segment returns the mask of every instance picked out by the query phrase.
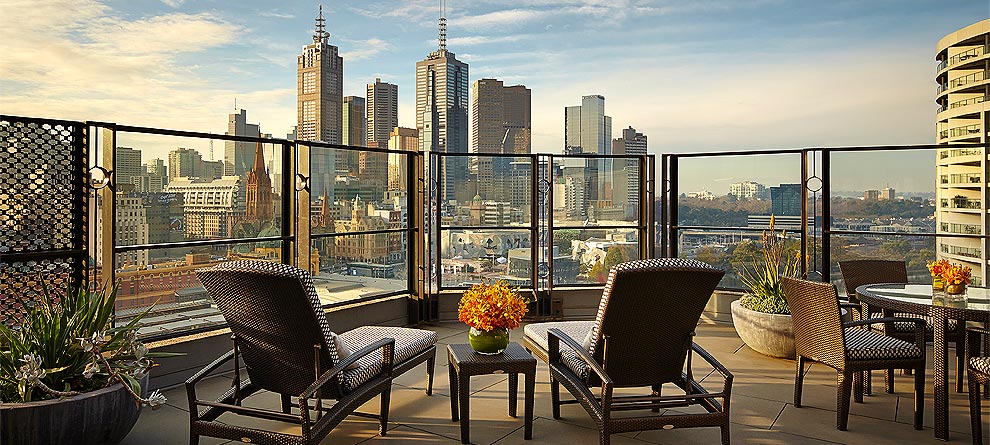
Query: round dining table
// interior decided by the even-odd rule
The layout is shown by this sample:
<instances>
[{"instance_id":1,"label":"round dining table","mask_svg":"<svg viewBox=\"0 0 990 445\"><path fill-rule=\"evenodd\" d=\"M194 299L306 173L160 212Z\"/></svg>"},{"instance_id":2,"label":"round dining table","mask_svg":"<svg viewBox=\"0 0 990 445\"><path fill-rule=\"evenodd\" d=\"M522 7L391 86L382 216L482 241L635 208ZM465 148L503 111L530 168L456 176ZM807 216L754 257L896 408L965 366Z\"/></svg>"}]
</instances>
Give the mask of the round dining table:
<instances>
[{"instance_id":1,"label":"round dining table","mask_svg":"<svg viewBox=\"0 0 990 445\"><path fill-rule=\"evenodd\" d=\"M882 309L885 317L898 313L916 314L930 317L933 329L933 347L934 429L935 437L942 440L948 440L948 345L946 339L948 320L971 321L985 324L990 323L990 289L985 288L969 287L963 296L947 296L942 292L933 292L931 284L889 284L870 284L857 287L856 291L858 298L872 309L877 308Z\"/></svg>"}]
</instances>

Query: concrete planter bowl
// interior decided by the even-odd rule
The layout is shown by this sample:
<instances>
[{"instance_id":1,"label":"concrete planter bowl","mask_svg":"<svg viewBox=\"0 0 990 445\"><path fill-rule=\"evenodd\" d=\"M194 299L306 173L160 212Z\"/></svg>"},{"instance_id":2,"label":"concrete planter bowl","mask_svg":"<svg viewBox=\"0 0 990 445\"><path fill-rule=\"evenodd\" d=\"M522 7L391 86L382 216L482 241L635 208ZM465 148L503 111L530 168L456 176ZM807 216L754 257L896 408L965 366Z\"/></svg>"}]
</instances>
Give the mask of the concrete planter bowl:
<instances>
[{"instance_id":1,"label":"concrete planter bowl","mask_svg":"<svg viewBox=\"0 0 990 445\"><path fill-rule=\"evenodd\" d=\"M772 314L751 310L743 307L738 300L731 302L731 311L733 323L737 333L747 346L756 351L769 356L788 359L795 359L795 351L792 320L790 315L782 314Z\"/></svg>"},{"instance_id":2,"label":"concrete planter bowl","mask_svg":"<svg viewBox=\"0 0 990 445\"><path fill-rule=\"evenodd\" d=\"M108 387L65 398L23 403L0 403L0 444L59 444L90 445L117 444L128 434L137 421L141 407L120 383ZM146 387L147 381L145 376L142 387Z\"/></svg>"}]
</instances>

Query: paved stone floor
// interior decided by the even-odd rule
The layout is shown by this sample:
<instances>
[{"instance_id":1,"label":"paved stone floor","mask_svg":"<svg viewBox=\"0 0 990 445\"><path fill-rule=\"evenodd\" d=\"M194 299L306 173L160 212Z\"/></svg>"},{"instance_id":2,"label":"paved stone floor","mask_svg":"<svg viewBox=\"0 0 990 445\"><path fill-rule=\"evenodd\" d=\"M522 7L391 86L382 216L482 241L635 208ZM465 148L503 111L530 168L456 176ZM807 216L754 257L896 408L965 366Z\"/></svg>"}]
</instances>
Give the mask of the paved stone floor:
<instances>
[{"instance_id":1,"label":"paved stone floor","mask_svg":"<svg viewBox=\"0 0 990 445\"><path fill-rule=\"evenodd\" d=\"M742 444L813 444L834 443L878 445L940 443L933 437L932 420L931 375L929 371L925 411L925 430L919 431L912 429L912 376L897 375L894 395L882 392L882 373L874 373L874 395L866 397L863 404L852 403L848 432L835 430L835 372L821 364L812 365L805 380L804 407L798 409L792 404L794 361L764 357L744 346L731 325L706 323L699 326L696 341L710 352L735 375L731 401L732 442ZM386 436L378 435L376 421L352 416L337 427L325 440L324 444L380 444L459 443L459 425L450 420L449 388L446 370L446 344L466 342L466 328L463 324L446 323L421 327L439 332L434 395L429 397L424 394L426 378L421 367L396 378L392 392L389 430ZM562 406L562 420L552 420L547 367L540 362L537 375L533 441L523 441L522 403L520 399L520 418L510 418L507 414L508 379L503 375L480 376L472 378L471 437L473 443L502 445L532 443L579 444L597 443L598 435L593 422L579 405ZM156 411L146 410L123 444L188 444L188 413L184 387L167 390L168 405ZM717 427L625 433L612 436L613 444L672 444L719 443L719 432ZM971 443L967 395L950 391L950 442ZM294 431L289 424L241 418L228 414L222 420L288 432ZM203 382L201 397L218 394L230 385L230 376L219 376ZM702 382L715 391L721 384L721 378L696 360L696 377L709 376ZM278 396L269 393L253 396L255 406L277 408ZM379 403L376 397L363 411L374 412ZM523 329L512 331L513 340L519 341ZM202 444L224 443L214 439L202 438ZM562 397L569 396L562 388Z\"/></svg>"}]
</instances>

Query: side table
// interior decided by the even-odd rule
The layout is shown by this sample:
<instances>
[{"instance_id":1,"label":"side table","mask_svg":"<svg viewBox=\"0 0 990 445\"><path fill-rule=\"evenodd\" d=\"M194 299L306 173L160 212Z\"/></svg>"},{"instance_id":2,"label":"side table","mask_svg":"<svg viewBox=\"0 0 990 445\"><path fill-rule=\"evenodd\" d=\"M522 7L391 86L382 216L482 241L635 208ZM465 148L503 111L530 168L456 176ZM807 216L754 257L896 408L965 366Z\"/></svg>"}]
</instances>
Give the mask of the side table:
<instances>
[{"instance_id":1,"label":"side table","mask_svg":"<svg viewBox=\"0 0 990 445\"><path fill-rule=\"evenodd\" d=\"M477 353L467 344L448 344L448 368L451 393L451 421L460 421L461 441L464 445L470 443L469 418L470 376L508 373L509 391L509 416L516 417L518 382L518 374L525 374L524 417L524 438L529 441L532 437L536 360L517 343L511 342L502 354L486 355Z\"/></svg>"}]
</instances>

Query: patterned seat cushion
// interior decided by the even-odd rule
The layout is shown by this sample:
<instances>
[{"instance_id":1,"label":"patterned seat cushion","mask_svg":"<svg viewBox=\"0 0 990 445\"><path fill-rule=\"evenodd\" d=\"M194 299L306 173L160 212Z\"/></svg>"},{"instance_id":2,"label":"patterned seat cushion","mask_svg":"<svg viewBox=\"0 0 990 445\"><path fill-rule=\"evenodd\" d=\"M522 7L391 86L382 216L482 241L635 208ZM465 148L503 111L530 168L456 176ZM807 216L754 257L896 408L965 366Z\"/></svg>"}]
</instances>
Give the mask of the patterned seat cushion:
<instances>
[{"instance_id":1,"label":"patterned seat cushion","mask_svg":"<svg viewBox=\"0 0 990 445\"><path fill-rule=\"evenodd\" d=\"M923 352L914 344L881 334L852 327L845 329L845 338L849 359L854 360L897 359L904 359L919 358L923 356Z\"/></svg>"},{"instance_id":2,"label":"patterned seat cushion","mask_svg":"<svg viewBox=\"0 0 990 445\"><path fill-rule=\"evenodd\" d=\"M971 357L969 361L969 365L972 369L980 372L984 374L990 375L990 357Z\"/></svg>"},{"instance_id":3,"label":"patterned seat cushion","mask_svg":"<svg viewBox=\"0 0 990 445\"><path fill-rule=\"evenodd\" d=\"M933 325L931 317L927 316L905 313L895 313L894 316L899 317L920 318L926 321L926 333L930 335L933 333ZM906 322L894 322L894 328L895 334L913 333L915 328L914 323ZM956 332L959 328L960 324L957 320L949 319L947 322L947 332Z\"/></svg>"},{"instance_id":4,"label":"patterned seat cushion","mask_svg":"<svg viewBox=\"0 0 990 445\"><path fill-rule=\"evenodd\" d=\"M394 364L398 364L435 345L437 341L437 336L436 332L418 329L382 326L362 326L346 332L339 334L339 339L353 352L384 338L395 338ZM373 352L358 360L358 367L344 371L342 375L342 386L347 390L353 389L381 372L382 366L382 356L378 352Z\"/></svg>"},{"instance_id":5,"label":"patterned seat cushion","mask_svg":"<svg viewBox=\"0 0 990 445\"><path fill-rule=\"evenodd\" d=\"M595 323L594 321L565 321L563 322L555 322L533 323L529 324L524 327L524 331L525 335L544 350L548 350L548 333L549 329L555 328L560 330L573 339L580 345L591 331Z\"/></svg>"}]
</instances>

